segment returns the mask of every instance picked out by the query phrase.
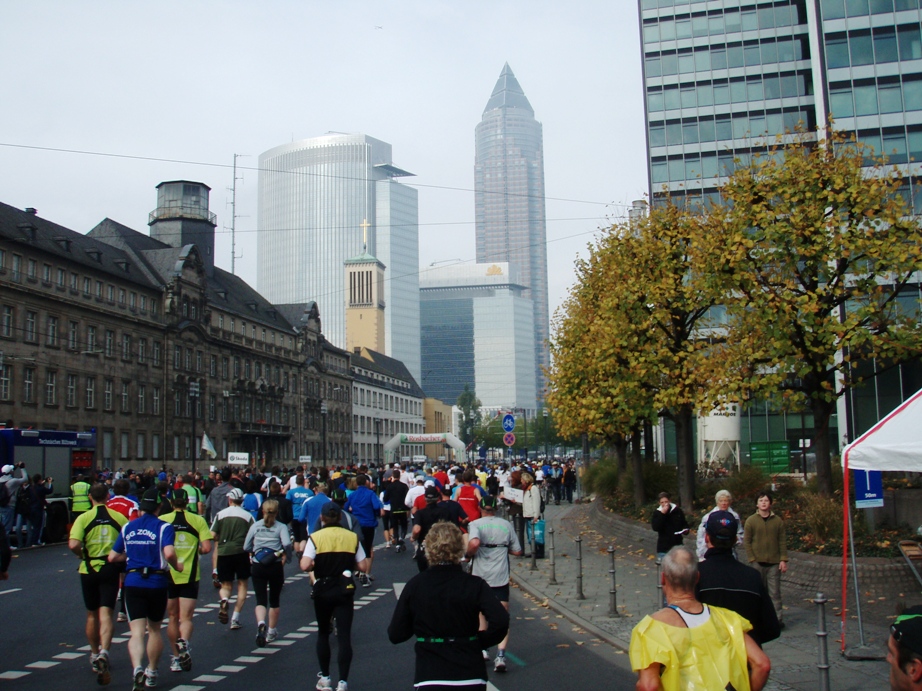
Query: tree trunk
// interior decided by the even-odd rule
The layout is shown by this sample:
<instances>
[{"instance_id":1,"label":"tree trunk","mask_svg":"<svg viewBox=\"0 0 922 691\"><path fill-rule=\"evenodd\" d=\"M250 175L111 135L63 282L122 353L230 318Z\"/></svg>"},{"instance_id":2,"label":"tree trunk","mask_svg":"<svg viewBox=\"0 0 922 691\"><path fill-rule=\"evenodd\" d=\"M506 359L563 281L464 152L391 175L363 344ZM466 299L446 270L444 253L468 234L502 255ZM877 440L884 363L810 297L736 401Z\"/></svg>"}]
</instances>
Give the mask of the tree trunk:
<instances>
[{"instance_id":1,"label":"tree trunk","mask_svg":"<svg viewBox=\"0 0 922 691\"><path fill-rule=\"evenodd\" d=\"M613 441L613 445L615 450L618 470L620 474L625 472L627 468L627 451L628 441L624 436L618 435Z\"/></svg>"},{"instance_id":2,"label":"tree trunk","mask_svg":"<svg viewBox=\"0 0 922 691\"><path fill-rule=\"evenodd\" d=\"M645 493L643 473L643 460L641 449L642 429L638 427L633 430L631 438L631 463L633 474L633 493L635 508L639 508L643 506L645 498Z\"/></svg>"},{"instance_id":3,"label":"tree trunk","mask_svg":"<svg viewBox=\"0 0 922 691\"><path fill-rule=\"evenodd\" d=\"M591 461L589 440L587 432L581 435L582 451L582 458L585 470L589 468Z\"/></svg>"},{"instance_id":4,"label":"tree trunk","mask_svg":"<svg viewBox=\"0 0 922 691\"><path fill-rule=\"evenodd\" d=\"M814 399L811 406L814 419L815 435L813 441L813 447L816 459L817 486L819 495L828 498L833 494L829 437L829 421L835 406L834 402L818 399Z\"/></svg>"},{"instance_id":5,"label":"tree trunk","mask_svg":"<svg viewBox=\"0 0 922 691\"><path fill-rule=\"evenodd\" d=\"M654 447L653 424L648 420L643 422L644 451L645 461L651 463L655 462L654 451Z\"/></svg>"},{"instance_id":6,"label":"tree trunk","mask_svg":"<svg viewBox=\"0 0 922 691\"><path fill-rule=\"evenodd\" d=\"M692 425L695 420L691 406L685 405L677 410L673 418L676 430L678 461L678 476L680 504L686 513L693 512L693 506L695 483L695 463L693 443Z\"/></svg>"}]
</instances>

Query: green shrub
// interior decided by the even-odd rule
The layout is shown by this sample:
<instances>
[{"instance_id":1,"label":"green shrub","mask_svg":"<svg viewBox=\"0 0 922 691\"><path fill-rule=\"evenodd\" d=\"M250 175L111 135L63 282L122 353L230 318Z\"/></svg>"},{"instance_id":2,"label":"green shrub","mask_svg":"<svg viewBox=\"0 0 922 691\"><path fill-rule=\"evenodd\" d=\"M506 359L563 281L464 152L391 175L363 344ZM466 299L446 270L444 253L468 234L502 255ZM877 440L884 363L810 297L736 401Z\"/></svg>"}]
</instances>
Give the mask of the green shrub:
<instances>
[{"instance_id":1,"label":"green shrub","mask_svg":"<svg viewBox=\"0 0 922 691\"><path fill-rule=\"evenodd\" d=\"M799 496L803 517L810 531L818 544L833 540L842 541L842 504L834 500L817 495L809 491L804 491Z\"/></svg>"},{"instance_id":2,"label":"green shrub","mask_svg":"<svg viewBox=\"0 0 922 691\"><path fill-rule=\"evenodd\" d=\"M618 488L618 471L616 458L606 457L595 462L587 468L582 477L582 484L584 492L605 497L614 494Z\"/></svg>"},{"instance_id":3,"label":"green shrub","mask_svg":"<svg viewBox=\"0 0 922 691\"><path fill-rule=\"evenodd\" d=\"M757 466L742 466L740 470L732 473L725 484L725 488L731 493L734 503L746 501L755 501L758 494L770 485L770 481L762 469Z\"/></svg>"},{"instance_id":4,"label":"green shrub","mask_svg":"<svg viewBox=\"0 0 922 691\"><path fill-rule=\"evenodd\" d=\"M650 503L655 503L659 493L664 491L669 492L672 502L679 504L678 489L678 479L677 466L657 463L643 463L643 475L645 494L645 502ZM633 481L626 491L633 493Z\"/></svg>"}]
</instances>

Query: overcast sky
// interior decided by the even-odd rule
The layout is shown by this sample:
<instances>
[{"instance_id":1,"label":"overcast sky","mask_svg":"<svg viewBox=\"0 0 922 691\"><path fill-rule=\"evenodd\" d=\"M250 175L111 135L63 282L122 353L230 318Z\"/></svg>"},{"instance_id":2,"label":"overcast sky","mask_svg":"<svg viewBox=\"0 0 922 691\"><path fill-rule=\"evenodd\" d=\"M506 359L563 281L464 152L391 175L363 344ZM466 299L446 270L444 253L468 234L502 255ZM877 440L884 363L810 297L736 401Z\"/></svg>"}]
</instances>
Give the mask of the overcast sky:
<instances>
[{"instance_id":1,"label":"overcast sky","mask_svg":"<svg viewBox=\"0 0 922 691\"><path fill-rule=\"evenodd\" d=\"M503 66L508 61L544 129L550 307L553 314L574 281L574 261L608 219L625 215L625 205L644 196L646 175L637 5L635 0L347 1L293 0L114 2L33 1L0 3L0 201L20 208L35 207L41 217L85 233L106 216L146 234L148 213L155 208L157 183L188 178L211 186L211 210L218 215L217 264L231 270L230 211L233 154L239 154L237 205L237 273L256 287L257 156L273 146L334 131L364 133L392 144L394 164L417 175L402 181L419 186L420 263L474 261L474 130Z\"/></svg>"}]
</instances>

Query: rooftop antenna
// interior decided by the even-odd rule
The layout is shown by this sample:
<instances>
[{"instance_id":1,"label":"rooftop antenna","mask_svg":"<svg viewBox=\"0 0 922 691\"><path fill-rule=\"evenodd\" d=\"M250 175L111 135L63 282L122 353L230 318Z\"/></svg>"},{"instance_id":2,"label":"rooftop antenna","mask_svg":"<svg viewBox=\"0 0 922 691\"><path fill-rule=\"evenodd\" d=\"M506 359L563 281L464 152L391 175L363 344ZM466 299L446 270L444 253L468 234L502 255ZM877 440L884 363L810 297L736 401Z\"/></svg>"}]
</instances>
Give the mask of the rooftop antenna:
<instances>
[{"instance_id":1,"label":"rooftop antenna","mask_svg":"<svg viewBox=\"0 0 922 691\"><path fill-rule=\"evenodd\" d=\"M233 156L233 185L231 189L232 194L231 203L231 232L232 252L231 273L235 276L235 261L238 256L236 252L235 236L236 220L238 216L236 213L236 189L238 180L243 180L243 177L237 177L237 158L246 156L234 153Z\"/></svg>"}]
</instances>

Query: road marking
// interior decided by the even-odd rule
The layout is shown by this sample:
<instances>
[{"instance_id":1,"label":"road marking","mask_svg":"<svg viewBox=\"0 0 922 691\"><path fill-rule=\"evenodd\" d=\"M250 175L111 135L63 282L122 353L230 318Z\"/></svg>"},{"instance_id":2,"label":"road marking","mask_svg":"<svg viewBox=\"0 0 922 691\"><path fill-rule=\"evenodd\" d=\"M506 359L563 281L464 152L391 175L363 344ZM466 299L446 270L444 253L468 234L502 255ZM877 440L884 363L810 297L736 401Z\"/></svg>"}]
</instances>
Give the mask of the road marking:
<instances>
[{"instance_id":1,"label":"road marking","mask_svg":"<svg viewBox=\"0 0 922 691\"><path fill-rule=\"evenodd\" d=\"M81 653L69 652L64 652L66 653L61 653L54 656L55 659L67 660L71 660L81 658L85 656Z\"/></svg>"},{"instance_id":2,"label":"road marking","mask_svg":"<svg viewBox=\"0 0 922 691\"><path fill-rule=\"evenodd\" d=\"M9 589L2 591L0 591L0 595L4 595L13 593L18 592L22 590L21 588L12 588L14 589Z\"/></svg>"},{"instance_id":3,"label":"road marking","mask_svg":"<svg viewBox=\"0 0 922 691\"><path fill-rule=\"evenodd\" d=\"M193 680L194 682L217 683L227 678L225 676L217 675L213 675L205 674L207 675L201 675Z\"/></svg>"},{"instance_id":4,"label":"road marking","mask_svg":"<svg viewBox=\"0 0 922 691\"><path fill-rule=\"evenodd\" d=\"M268 645L277 646L288 646L292 645L297 641L293 640L285 640L277 639Z\"/></svg>"},{"instance_id":5,"label":"road marking","mask_svg":"<svg viewBox=\"0 0 922 691\"><path fill-rule=\"evenodd\" d=\"M284 635L286 639L302 639L307 637L310 635L307 633L296 632L292 632Z\"/></svg>"},{"instance_id":6,"label":"road marking","mask_svg":"<svg viewBox=\"0 0 922 691\"><path fill-rule=\"evenodd\" d=\"M216 668L215 669L216 672L231 673L236 673L246 669L244 666L238 665L223 665Z\"/></svg>"},{"instance_id":7,"label":"road marking","mask_svg":"<svg viewBox=\"0 0 922 691\"><path fill-rule=\"evenodd\" d=\"M494 685L490 682L488 680L487 687L487 691L499 691L499 689Z\"/></svg>"},{"instance_id":8,"label":"road marking","mask_svg":"<svg viewBox=\"0 0 922 691\"><path fill-rule=\"evenodd\" d=\"M46 669L60 664L60 661L38 661L25 665L26 668L35 669Z\"/></svg>"},{"instance_id":9,"label":"road marking","mask_svg":"<svg viewBox=\"0 0 922 691\"><path fill-rule=\"evenodd\" d=\"M251 664L258 662L264 658L252 656L240 656L233 661L239 663Z\"/></svg>"},{"instance_id":10,"label":"road marking","mask_svg":"<svg viewBox=\"0 0 922 691\"><path fill-rule=\"evenodd\" d=\"M31 674L31 672L15 671L9 671L0 673L0 679L7 680L14 680Z\"/></svg>"},{"instance_id":11,"label":"road marking","mask_svg":"<svg viewBox=\"0 0 922 691\"><path fill-rule=\"evenodd\" d=\"M273 654L279 652L279 648L270 648L258 648L252 651L251 650L251 655L268 655Z\"/></svg>"},{"instance_id":12,"label":"road marking","mask_svg":"<svg viewBox=\"0 0 922 691\"><path fill-rule=\"evenodd\" d=\"M202 686L180 685L173 688L173 691L200 691L206 687Z\"/></svg>"},{"instance_id":13,"label":"road marking","mask_svg":"<svg viewBox=\"0 0 922 691\"><path fill-rule=\"evenodd\" d=\"M208 607L203 607L201 608L196 608L193 612L200 613L208 613L212 610Z\"/></svg>"},{"instance_id":14,"label":"road marking","mask_svg":"<svg viewBox=\"0 0 922 691\"><path fill-rule=\"evenodd\" d=\"M406 584L404 583L393 583L393 589L396 596L399 599Z\"/></svg>"}]
</instances>

